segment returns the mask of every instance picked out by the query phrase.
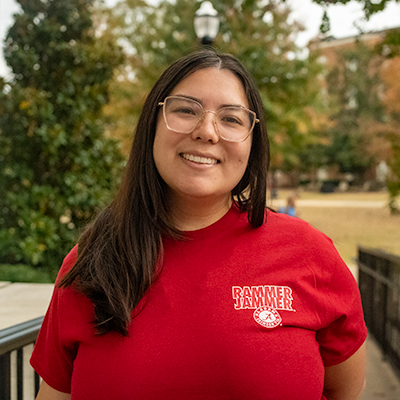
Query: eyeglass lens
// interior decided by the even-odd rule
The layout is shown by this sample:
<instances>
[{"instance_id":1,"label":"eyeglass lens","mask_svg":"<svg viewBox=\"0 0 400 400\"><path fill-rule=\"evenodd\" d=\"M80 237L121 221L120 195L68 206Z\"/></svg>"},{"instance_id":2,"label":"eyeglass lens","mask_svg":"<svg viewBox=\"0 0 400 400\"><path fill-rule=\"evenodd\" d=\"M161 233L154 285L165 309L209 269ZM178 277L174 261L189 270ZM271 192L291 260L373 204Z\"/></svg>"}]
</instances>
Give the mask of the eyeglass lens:
<instances>
[{"instance_id":1,"label":"eyeglass lens","mask_svg":"<svg viewBox=\"0 0 400 400\"><path fill-rule=\"evenodd\" d=\"M166 121L168 128L174 131L182 133L191 133L196 127L199 122L203 119L204 111L202 105L195 101L188 99L176 97L168 97L164 103ZM230 107L223 107L216 114L215 118L220 136L224 139L232 141L240 141L245 139L253 128L255 116L249 110L234 106Z\"/></svg>"}]
</instances>

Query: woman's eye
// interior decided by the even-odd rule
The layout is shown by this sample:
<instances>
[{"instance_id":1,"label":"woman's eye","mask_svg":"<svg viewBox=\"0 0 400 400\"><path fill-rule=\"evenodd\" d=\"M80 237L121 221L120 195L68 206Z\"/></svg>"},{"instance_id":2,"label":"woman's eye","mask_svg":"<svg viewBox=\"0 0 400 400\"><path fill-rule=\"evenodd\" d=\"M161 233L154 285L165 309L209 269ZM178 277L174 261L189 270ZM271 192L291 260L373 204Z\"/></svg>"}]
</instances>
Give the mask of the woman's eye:
<instances>
[{"instance_id":1,"label":"woman's eye","mask_svg":"<svg viewBox=\"0 0 400 400\"><path fill-rule=\"evenodd\" d=\"M185 109L181 109L180 112L188 114L195 114L195 113L192 109L188 108L183 108Z\"/></svg>"},{"instance_id":2,"label":"woman's eye","mask_svg":"<svg viewBox=\"0 0 400 400\"><path fill-rule=\"evenodd\" d=\"M184 107L186 108L179 108L174 111L175 113L179 114L192 115L196 115L195 111L192 109L188 107Z\"/></svg>"},{"instance_id":3,"label":"woman's eye","mask_svg":"<svg viewBox=\"0 0 400 400\"><path fill-rule=\"evenodd\" d=\"M223 122L226 123L231 124L235 124L242 125L242 123L240 119L234 116L227 116L223 117Z\"/></svg>"}]
</instances>

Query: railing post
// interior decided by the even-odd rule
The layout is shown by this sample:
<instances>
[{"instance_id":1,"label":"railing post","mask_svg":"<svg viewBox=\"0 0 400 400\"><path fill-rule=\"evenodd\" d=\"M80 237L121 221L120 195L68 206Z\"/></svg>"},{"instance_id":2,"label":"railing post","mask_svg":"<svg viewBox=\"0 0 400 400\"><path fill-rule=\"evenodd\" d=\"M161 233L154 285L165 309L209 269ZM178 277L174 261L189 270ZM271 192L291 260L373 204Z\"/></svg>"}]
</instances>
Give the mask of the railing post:
<instances>
[{"instance_id":1,"label":"railing post","mask_svg":"<svg viewBox=\"0 0 400 400\"><path fill-rule=\"evenodd\" d=\"M10 353L9 352L0 356L0 399L5 400L10 400L11 396L11 376L10 361L11 361L10 357Z\"/></svg>"},{"instance_id":2,"label":"railing post","mask_svg":"<svg viewBox=\"0 0 400 400\"><path fill-rule=\"evenodd\" d=\"M40 378L39 374L35 371L34 375L35 385L35 389L34 387L35 393L35 399L39 391L40 385Z\"/></svg>"},{"instance_id":3,"label":"railing post","mask_svg":"<svg viewBox=\"0 0 400 400\"><path fill-rule=\"evenodd\" d=\"M17 351L17 400L23 400L23 361L23 348L19 348Z\"/></svg>"},{"instance_id":4,"label":"railing post","mask_svg":"<svg viewBox=\"0 0 400 400\"><path fill-rule=\"evenodd\" d=\"M24 385L24 355L27 355L27 351L26 346L32 344L36 341L37 336L43 320L43 316L17 325L0 330L0 400L11 400L11 393L16 400L23 400L24 396L24 388L29 389L30 393L34 392L35 398L39 390L40 379L36 372L34 376L34 383L30 377L31 386ZM16 368L10 366L12 359L11 355L16 355ZM11 374L13 379L11 381Z\"/></svg>"}]
</instances>

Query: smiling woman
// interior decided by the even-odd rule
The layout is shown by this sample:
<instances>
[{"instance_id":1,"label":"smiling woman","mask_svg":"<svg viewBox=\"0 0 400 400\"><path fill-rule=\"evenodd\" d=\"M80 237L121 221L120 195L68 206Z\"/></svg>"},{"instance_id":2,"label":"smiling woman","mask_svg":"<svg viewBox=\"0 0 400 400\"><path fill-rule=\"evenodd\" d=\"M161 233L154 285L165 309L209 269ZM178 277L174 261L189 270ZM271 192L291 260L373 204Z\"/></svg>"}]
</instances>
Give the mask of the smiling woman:
<instances>
[{"instance_id":1,"label":"smiling woman","mask_svg":"<svg viewBox=\"0 0 400 400\"><path fill-rule=\"evenodd\" d=\"M120 189L114 201L86 228L77 245L67 256L60 270L52 300L30 361L44 381L38 396L40 400L142 399L163 400L197 399L286 400L357 399L364 383L366 330L357 285L328 238L299 219L277 214L266 208L266 187L269 158L269 147L263 106L256 85L241 63L231 55L205 50L188 55L172 64L158 80L146 100L136 130L130 157Z\"/></svg>"},{"instance_id":2,"label":"smiling woman","mask_svg":"<svg viewBox=\"0 0 400 400\"><path fill-rule=\"evenodd\" d=\"M217 221L230 209L232 201L231 193L241 180L247 167L252 142L250 137L252 125L249 118L248 102L241 82L229 69L205 68L191 74L176 86L163 106L164 112L159 114L153 151L155 164L158 172L168 187L169 210L177 228L186 231L200 229ZM227 109L235 108L240 115L242 111L247 115L247 119L240 124L221 124L219 115L227 113ZM241 131L240 142L233 142L221 137L220 130L236 139ZM182 134L168 128L168 122L178 129L189 131ZM185 100L185 113L182 112L183 98L197 98L198 101ZM171 116L171 106L175 115L180 110L179 116ZM201 103L207 108L207 112L203 112ZM196 105L199 118L196 117ZM192 114L188 118L188 109Z\"/></svg>"}]
</instances>

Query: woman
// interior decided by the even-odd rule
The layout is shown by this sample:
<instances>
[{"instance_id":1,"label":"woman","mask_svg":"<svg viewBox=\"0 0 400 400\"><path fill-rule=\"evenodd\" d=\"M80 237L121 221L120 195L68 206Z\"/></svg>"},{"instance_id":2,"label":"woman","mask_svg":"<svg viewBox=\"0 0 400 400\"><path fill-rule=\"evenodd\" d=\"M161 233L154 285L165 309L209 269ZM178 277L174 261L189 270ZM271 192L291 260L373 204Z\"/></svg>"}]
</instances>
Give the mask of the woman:
<instances>
[{"instance_id":1,"label":"woman","mask_svg":"<svg viewBox=\"0 0 400 400\"><path fill-rule=\"evenodd\" d=\"M52 300L30 362L44 380L38 396L40 400L89 399L275 399L357 399L364 385L365 341L366 333L357 285L327 238L303 222L265 209L269 149L262 103L257 88L239 61L231 56L204 50L180 59L164 72L147 98L138 124L128 165L120 190L113 203L96 218L63 263Z\"/></svg>"}]
</instances>

